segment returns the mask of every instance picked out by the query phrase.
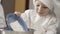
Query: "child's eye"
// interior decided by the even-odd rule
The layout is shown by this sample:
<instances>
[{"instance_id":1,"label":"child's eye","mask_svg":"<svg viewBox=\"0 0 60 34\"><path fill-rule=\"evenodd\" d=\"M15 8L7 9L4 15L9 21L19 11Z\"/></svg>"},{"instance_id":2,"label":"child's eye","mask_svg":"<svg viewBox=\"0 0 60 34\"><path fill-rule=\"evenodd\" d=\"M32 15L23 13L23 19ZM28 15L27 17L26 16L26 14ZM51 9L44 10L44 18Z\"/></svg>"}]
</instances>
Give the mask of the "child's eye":
<instances>
[{"instance_id":1,"label":"child's eye","mask_svg":"<svg viewBox=\"0 0 60 34\"><path fill-rule=\"evenodd\" d=\"M47 7L42 7L45 8L49 8Z\"/></svg>"},{"instance_id":2,"label":"child's eye","mask_svg":"<svg viewBox=\"0 0 60 34\"><path fill-rule=\"evenodd\" d=\"M38 7L41 5L36 5Z\"/></svg>"}]
</instances>

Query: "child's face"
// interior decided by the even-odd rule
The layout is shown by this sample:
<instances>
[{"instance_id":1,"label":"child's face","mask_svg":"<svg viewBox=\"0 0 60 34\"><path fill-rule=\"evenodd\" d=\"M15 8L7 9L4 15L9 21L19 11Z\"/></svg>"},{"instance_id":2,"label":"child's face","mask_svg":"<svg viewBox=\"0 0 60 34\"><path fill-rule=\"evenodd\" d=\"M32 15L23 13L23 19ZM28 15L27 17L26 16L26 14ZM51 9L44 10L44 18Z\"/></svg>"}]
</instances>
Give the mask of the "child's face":
<instances>
[{"instance_id":1,"label":"child's face","mask_svg":"<svg viewBox=\"0 0 60 34\"><path fill-rule=\"evenodd\" d=\"M43 16L47 15L49 11L48 7L44 5L44 4L37 0L35 2L36 6L35 4L36 9L35 7L37 13L41 16Z\"/></svg>"}]
</instances>

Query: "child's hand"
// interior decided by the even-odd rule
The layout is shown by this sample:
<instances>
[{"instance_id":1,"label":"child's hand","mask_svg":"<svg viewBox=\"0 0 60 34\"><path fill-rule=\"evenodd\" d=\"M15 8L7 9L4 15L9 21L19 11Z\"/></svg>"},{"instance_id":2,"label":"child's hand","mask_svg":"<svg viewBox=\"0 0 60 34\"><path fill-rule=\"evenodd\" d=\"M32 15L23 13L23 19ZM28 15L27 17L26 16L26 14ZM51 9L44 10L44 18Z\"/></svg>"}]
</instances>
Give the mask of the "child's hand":
<instances>
[{"instance_id":1,"label":"child's hand","mask_svg":"<svg viewBox=\"0 0 60 34\"><path fill-rule=\"evenodd\" d=\"M22 14L18 11L13 12L18 16L20 16Z\"/></svg>"}]
</instances>

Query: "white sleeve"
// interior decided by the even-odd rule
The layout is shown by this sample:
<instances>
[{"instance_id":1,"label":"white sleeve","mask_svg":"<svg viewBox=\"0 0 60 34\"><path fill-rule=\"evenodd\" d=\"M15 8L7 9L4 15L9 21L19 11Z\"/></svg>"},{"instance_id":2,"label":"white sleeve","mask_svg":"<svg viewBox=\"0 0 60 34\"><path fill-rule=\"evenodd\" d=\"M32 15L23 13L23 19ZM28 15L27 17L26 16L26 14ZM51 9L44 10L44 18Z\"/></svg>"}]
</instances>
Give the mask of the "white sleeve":
<instances>
[{"instance_id":1,"label":"white sleeve","mask_svg":"<svg viewBox=\"0 0 60 34\"><path fill-rule=\"evenodd\" d=\"M52 24L48 26L46 33L47 34L56 34L57 32L57 30L55 30L59 27L58 26L59 21L57 19L56 21L52 21Z\"/></svg>"},{"instance_id":2,"label":"white sleeve","mask_svg":"<svg viewBox=\"0 0 60 34\"><path fill-rule=\"evenodd\" d=\"M29 11L31 10L26 10L25 12L21 14L21 18L22 17L24 21L27 25L29 28L29 21L30 23L29 18Z\"/></svg>"}]
</instances>

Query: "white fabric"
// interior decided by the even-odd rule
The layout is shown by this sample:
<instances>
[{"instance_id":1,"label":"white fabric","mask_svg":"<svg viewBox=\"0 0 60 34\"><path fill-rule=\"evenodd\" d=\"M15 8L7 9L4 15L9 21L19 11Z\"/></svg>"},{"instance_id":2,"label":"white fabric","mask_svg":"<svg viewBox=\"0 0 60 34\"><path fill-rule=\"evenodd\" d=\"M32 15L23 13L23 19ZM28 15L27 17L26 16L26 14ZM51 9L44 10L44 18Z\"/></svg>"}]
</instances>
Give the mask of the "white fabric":
<instances>
[{"instance_id":1,"label":"white fabric","mask_svg":"<svg viewBox=\"0 0 60 34\"><path fill-rule=\"evenodd\" d=\"M5 22L4 11L2 6L0 2L0 28L7 26L5 24ZM0 1L1 3L1 0Z\"/></svg>"},{"instance_id":2,"label":"white fabric","mask_svg":"<svg viewBox=\"0 0 60 34\"><path fill-rule=\"evenodd\" d=\"M26 23L28 27L34 29L34 31L35 29L34 34L56 34L56 29L58 25L58 21L57 20L54 16L48 15L43 17L38 15L34 10L26 10L25 13L22 13L21 16Z\"/></svg>"},{"instance_id":3,"label":"white fabric","mask_svg":"<svg viewBox=\"0 0 60 34\"><path fill-rule=\"evenodd\" d=\"M56 7L60 7L60 0L54 0L54 3L58 6Z\"/></svg>"},{"instance_id":4,"label":"white fabric","mask_svg":"<svg viewBox=\"0 0 60 34\"><path fill-rule=\"evenodd\" d=\"M57 17L60 19L60 0L54 0L55 5L54 3L55 8L54 12L55 12Z\"/></svg>"},{"instance_id":5,"label":"white fabric","mask_svg":"<svg viewBox=\"0 0 60 34\"><path fill-rule=\"evenodd\" d=\"M16 31L20 32L24 32L23 28L22 27L17 20L16 21L11 23L10 25L13 30Z\"/></svg>"}]
</instances>

